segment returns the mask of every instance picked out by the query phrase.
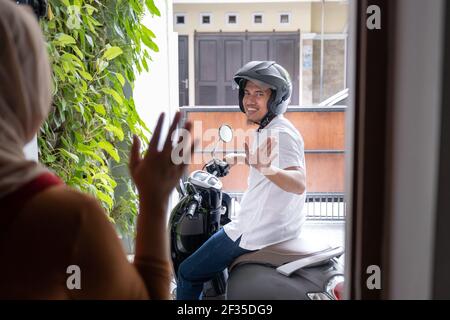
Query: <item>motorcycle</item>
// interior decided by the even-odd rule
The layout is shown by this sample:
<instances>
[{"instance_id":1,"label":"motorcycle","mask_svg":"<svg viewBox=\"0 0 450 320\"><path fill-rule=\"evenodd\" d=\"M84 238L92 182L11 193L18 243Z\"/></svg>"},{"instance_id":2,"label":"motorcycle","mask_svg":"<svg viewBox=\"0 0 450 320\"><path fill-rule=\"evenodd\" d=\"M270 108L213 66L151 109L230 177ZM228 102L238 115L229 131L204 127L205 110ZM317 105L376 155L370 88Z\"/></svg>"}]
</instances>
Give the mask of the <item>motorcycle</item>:
<instances>
[{"instance_id":1,"label":"motorcycle","mask_svg":"<svg viewBox=\"0 0 450 320\"><path fill-rule=\"evenodd\" d=\"M301 237L280 243L240 256L225 270L206 283L202 293L203 299L257 300L339 300L343 298L343 266L339 259L344 253L343 247L332 247L327 244L314 243ZM174 274L176 278L180 264L193 253L210 237L227 223L238 213L239 203L227 193L222 191L222 183L219 178L226 176L230 170L230 165L214 156L218 141L231 142L233 135L231 127L223 124L219 129L219 138L212 152L212 159L206 163L202 170L197 170L191 173L185 183L181 178L177 190L181 199L172 211L169 219L171 255Z\"/></svg>"}]
</instances>

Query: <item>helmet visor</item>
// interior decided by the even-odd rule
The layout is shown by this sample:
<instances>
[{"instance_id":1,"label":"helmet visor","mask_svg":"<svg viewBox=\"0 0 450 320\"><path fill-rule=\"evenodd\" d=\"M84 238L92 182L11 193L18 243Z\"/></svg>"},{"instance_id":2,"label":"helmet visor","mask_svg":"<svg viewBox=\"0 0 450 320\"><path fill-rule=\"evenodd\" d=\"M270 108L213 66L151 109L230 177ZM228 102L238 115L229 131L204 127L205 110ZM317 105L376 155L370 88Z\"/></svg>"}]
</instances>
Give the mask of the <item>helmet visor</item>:
<instances>
[{"instance_id":1,"label":"helmet visor","mask_svg":"<svg viewBox=\"0 0 450 320\"><path fill-rule=\"evenodd\" d=\"M252 82L263 90L270 89L276 90L276 87L272 85L266 83L259 80L255 79L245 76L238 76L240 77L236 77L238 81L235 81L240 83L242 78L243 79L244 79ZM234 88L239 88L239 86L236 82L235 86L237 86ZM246 88L241 88L244 89Z\"/></svg>"}]
</instances>

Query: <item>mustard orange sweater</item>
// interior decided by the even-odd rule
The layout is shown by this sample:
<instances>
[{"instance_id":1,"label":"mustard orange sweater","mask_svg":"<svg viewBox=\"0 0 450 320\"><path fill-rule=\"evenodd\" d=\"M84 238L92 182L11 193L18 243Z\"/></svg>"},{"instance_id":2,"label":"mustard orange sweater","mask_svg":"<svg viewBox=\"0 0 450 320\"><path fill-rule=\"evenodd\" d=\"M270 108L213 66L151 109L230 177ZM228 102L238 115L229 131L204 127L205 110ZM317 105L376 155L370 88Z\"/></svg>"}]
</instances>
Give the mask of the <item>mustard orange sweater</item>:
<instances>
[{"instance_id":1,"label":"mustard orange sweater","mask_svg":"<svg viewBox=\"0 0 450 320\"><path fill-rule=\"evenodd\" d=\"M117 234L99 204L94 198L67 187L52 175L45 174L36 179L0 201L0 299L150 299L148 292L156 292L159 297L168 297L171 277L170 262L153 256L147 261L137 261L133 264L128 261ZM141 274L145 274L145 283Z\"/></svg>"}]
</instances>

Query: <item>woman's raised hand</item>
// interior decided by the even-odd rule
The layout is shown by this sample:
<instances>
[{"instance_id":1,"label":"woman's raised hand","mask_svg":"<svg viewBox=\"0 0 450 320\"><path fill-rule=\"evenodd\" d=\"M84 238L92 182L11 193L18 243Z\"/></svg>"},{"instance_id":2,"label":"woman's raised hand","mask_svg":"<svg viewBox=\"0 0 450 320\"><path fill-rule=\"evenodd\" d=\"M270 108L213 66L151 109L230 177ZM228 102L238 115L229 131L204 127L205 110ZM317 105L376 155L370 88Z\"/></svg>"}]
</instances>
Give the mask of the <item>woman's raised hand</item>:
<instances>
[{"instance_id":1,"label":"woman's raised hand","mask_svg":"<svg viewBox=\"0 0 450 320\"><path fill-rule=\"evenodd\" d=\"M187 164L185 160L179 164L175 164L173 157L173 153L172 136L176 129L180 121L181 116L180 112L177 112L170 127L162 151L157 151L164 119L164 113L161 114L159 118L151 139L148 149L144 157L140 157L140 141L138 137L134 135L130 156L129 167L132 178L138 188L140 196L143 194L160 199L166 199L178 182ZM188 147L188 152L192 155L194 148L194 143L189 143L191 139L180 139L177 143L181 143L181 153L176 155L186 158L183 153ZM187 130L190 134L192 124L188 121L182 129Z\"/></svg>"}]
</instances>

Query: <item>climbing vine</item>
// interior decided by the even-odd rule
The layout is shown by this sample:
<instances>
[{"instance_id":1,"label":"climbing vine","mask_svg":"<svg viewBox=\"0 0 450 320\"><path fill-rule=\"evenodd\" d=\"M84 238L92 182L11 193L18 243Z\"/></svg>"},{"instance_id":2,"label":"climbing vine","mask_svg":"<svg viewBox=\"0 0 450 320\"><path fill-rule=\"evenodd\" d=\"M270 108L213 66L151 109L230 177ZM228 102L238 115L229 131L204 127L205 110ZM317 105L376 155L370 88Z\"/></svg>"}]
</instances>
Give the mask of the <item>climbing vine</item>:
<instances>
[{"instance_id":1,"label":"climbing vine","mask_svg":"<svg viewBox=\"0 0 450 320\"><path fill-rule=\"evenodd\" d=\"M158 52L154 33L141 23L145 10L154 15L161 15L152 0L141 1L135 0L50 0L48 17L41 22L47 41L53 72L53 106L49 117L42 127L38 139L40 161L50 168L69 185L93 195L100 200L111 221L115 223L122 234L132 234L134 230L134 223L138 208L136 193L127 172L128 153L132 140L132 135L136 134L148 144L147 136L150 132L137 113L132 94L133 86L137 73L149 70L150 51Z\"/></svg>"}]
</instances>

